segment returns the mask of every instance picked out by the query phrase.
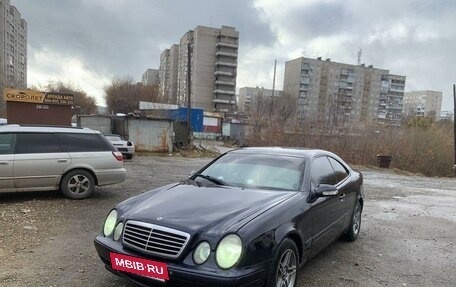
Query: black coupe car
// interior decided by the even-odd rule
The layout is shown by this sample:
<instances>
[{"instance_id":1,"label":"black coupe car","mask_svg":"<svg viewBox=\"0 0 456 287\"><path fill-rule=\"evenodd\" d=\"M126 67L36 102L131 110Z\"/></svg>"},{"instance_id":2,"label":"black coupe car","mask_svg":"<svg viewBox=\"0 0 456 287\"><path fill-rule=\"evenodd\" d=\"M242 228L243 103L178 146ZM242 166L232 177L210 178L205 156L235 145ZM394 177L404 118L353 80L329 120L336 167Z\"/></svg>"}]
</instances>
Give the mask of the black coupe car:
<instances>
[{"instance_id":1,"label":"black coupe car","mask_svg":"<svg viewBox=\"0 0 456 287\"><path fill-rule=\"evenodd\" d=\"M117 205L107 216L102 233L95 238L95 247L107 269L142 286L245 286L288 287L297 286L298 268L313 256L341 236L352 242L357 238L360 230L363 205L362 174L352 169L335 154L320 150L273 148L243 148L222 155L184 181L159 188L129 199Z\"/></svg>"}]
</instances>

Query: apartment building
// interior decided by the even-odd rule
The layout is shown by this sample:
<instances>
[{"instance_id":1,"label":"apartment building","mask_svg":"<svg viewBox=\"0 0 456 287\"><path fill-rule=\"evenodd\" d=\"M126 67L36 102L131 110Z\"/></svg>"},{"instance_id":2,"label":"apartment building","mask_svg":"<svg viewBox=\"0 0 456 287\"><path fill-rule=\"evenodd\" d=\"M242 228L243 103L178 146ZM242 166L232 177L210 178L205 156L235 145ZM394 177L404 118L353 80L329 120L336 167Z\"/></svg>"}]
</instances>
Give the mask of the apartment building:
<instances>
[{"instance_id":1,"label":"apartment building","mask_svg":"<svg viewBox=\"0 0 456 287\"><path fill-rule=\"evenodd\" d=\"M142 78L142 84L145 85L159 85L159 70L155 69L148 69L143 73Z\"/></svg>"},{"instance_id":2,"label":"apartment building","mask_svg":"<svg viewBox=\"0 0 456 287\"><path fill-rule=\"evenodd\" d=\"M236 107L235 95L239 38L239 32L232 27L223 26L219 29L210 27L198 26L194 30L190 30L182 36L178 45L177 78L176 104L186 106L188 102L188 96L190 95L191 107L202 108L206 111L227 113L235 111ZM165 82L172 82L172 80L167 78L169 76L164 75L160 82L164 85L162 89L165 94L167 90ZM166 59L171 57L171 49L168 57L166 55L166 51L163 52L160 66L166 67ZM188 90L188 71L190 74L190 93ZM174 72L174 66L170 64L170 75Z\"/></svg>"},{"instance_id":3,"label":"apartment building","mask_svg":"<svg viewBox=\"0 0 456 287\"><path fill-rule=\"evenodd\" d=\"M21 18L21 15L17 9L11 5L9 0L2 0L0 3L0 92L5 88L26 88L27 84L27 22ZM5 102L1 96L0 98L0 116L5 116L6 111Z\"/></svg>"},{"instance_id":4,"label":"apartment building","mask_svg":"<svg viewBox=\"0 0 456 287\"><path fill-rule=\"evenodd\" d=\"M267 89L256 87L244 87L239 89L239 97L237 105L238 111L243 112L250 113L251 109L255 107L257 100L260 96L267 98L272 98L273 92L271 89ZM283 92L279 90L275 90L274 93L274 97L281 97Z\"/></svg>"},{"instance_id":5,"label":"apartment building","mask_svg":"<svg viewBox=\"0 0 456 287\"><path fill-rule=\"evenodd\" d=\"M438 122L440 119L442 102L443 98L442 92L425 90L426 91L416 91L408 92L404 94L404 107L403 112L405 116L422 116L431 117Z\"/></svg>"},{"instance_id":6,"label":"apartment building","mask_svg":"<svg viewBox=\"0 0 456 287\"><path fill-rule=\"evenodd\" d=\"M298 110L298 121L303 122L309 121L320 122L337 126L374 123L397 126L401 123L405 82L405 76L391 75L388 70L375 68L373 66L355 65L333 62L329 59L299 58L286 62L283 92L296 98Z\"/></svg>"},{"instance_id":7,"label":"apartment building","mask_svg":"<svg viewBox=\"0 0 456 287\"><path fill-rule=\"evenodd\" d=\"M178 72L178 65L179 49L179 45L173 44L169 49L165 49L161 54L160 58L159 79L159 93L161 98L165 102L172 104L177 104L177 94Z\"/></svg>"}]
</instances>

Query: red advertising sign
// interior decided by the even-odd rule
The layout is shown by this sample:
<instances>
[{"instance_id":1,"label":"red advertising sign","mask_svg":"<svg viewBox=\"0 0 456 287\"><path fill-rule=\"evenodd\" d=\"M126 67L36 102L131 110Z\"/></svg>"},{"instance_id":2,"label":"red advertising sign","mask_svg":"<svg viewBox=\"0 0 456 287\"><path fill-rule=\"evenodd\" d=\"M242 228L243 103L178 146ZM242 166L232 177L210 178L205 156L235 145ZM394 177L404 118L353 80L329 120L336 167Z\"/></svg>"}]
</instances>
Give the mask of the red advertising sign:
<instances>
[{"instance_id":1,"label":"red advertising sign","mask_svg":"<svg viewBox=\"0 0 456 287\"><path fill-rule=\"evenodd\" d=\"M110 256L111 264L113 269L153 278L158 279L165 280L169 280L167 266L165 263L149 260L144 259L110 252Z\"/></svg>"}]
</instances>

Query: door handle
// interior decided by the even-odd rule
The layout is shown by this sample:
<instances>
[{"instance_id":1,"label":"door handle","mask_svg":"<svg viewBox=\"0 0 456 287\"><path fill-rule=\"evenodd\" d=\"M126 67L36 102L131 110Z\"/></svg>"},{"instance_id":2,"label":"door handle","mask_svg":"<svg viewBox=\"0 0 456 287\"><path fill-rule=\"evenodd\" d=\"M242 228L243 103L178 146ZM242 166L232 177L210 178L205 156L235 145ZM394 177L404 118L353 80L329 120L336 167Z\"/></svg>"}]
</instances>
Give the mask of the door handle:
<instances>
[{"instance_id":1,"label":"door handle","mask_svg":"<svg viewBox=\"0 0 456 287\"><path fill-rule=\"evenodd\" d=\"M61 163L65 163L68 161L65 159L60 159L56 162Z\"/></svg>"},{"instance_id":2,"label":"door handle","mask_svg":"<svg viewBox=\"0 0 456 287\"><path fill-rule=\"evenodd\" d=\"M345 198L345 194L343 193L338 197L342 200Z\"/></svg>"},{"instance_id":3,"label":"door handle","mask_svg":"<svg viewBox=\"0 0 456 287\"><path fill-rule=\"evenodd\" d=\"M0 162L0 165L8 165L8 162Z\"/></svg>"}]
</instances>

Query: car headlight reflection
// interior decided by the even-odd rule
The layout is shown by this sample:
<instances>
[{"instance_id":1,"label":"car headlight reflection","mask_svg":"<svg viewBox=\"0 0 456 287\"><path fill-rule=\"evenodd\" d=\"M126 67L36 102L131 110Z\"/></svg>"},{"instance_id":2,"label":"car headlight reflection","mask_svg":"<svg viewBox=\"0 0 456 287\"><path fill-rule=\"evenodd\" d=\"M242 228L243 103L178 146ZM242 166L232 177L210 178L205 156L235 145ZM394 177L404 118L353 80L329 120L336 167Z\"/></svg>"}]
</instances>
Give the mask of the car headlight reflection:
<instances>
[{"instance_id":1,"label":"car headlight reflection","mask_svg":"<svg viewBox=\"0 0 456 287\"><path fill-rule=\"evenodd\" d=\"M116 241L118 241L122 233L124 225L121 221L116 227L114 232L113 239Z\"/></svg>"},{"instance_id":2,"label":"car headlight reflection","mask_svg":"<svg viewBox=\"0 0 456 287\"><path fill-rule=\"evenodd\" d=\"M103 231L104 236L108 236L111 235L114 230L116 222L117 222L117 212L115 209L110 212L105 221Z\"/></svg>"},{"instance_id":3,"label":"car headlight reflection","mask_svg":"<svg viewBox=\"0 0 456 287\"><path fill-rule=\"evenodd\" d=\"M219 243L216 252L216 261L219 267L223 269L228 269L233 267L239 260L241 256L242 252L242 242L239 236L234 234L231 234L224 237Z\"/></svg>"},{"instance_id":4,"label":"car headlight reflection","mask_svg":"<svg viewBox=\"0 0 456 287\"><path fill-rule=\"evenodd\" d=\"M193 255L193 259L195 263L199 265L205 263L208 258L210 254L211 250L210 246L208 242L201 242L197 247L194 252Z\"/></svg>"}]
</instances>

